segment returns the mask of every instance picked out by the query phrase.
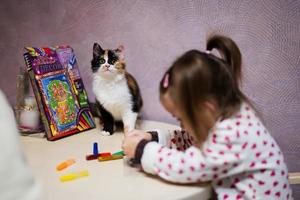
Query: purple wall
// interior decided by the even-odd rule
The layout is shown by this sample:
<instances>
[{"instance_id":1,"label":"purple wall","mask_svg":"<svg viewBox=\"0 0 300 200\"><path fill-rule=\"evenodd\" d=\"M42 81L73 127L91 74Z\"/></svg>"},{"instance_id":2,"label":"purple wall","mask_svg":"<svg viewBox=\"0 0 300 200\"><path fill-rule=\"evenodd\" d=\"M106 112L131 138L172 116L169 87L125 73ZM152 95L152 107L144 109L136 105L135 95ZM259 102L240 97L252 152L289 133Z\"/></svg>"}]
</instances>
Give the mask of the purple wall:
<instances>
[{"instance_id":1,"label":"purple wall","mask_svg":"<svg viewBox=\"0 0 300 200\"><path fill-rule=\"evenodd\" d=\"M237 42L241 49L244 60L244 79L243 90L256 104L258 109L263 113L267 126L281 147L285 155L291 171L300 171L300 122L300 1L279 1L265 0L243 1L238 0L230 1L195 1L191 0L165 1L145 1L141 0L113 1L86 1L75 0L71 1L47 0L42 1L26 0L2 0L0 7L0 51L1 55L0 66L1 74L0 87L6 94L11 102L15 102L15 85L14 81L19 67L24 65L22 54L22 46L44 46L60 44L69 44L74 48L79 64L90 98L94 99L91 89L91 78L90 65L92 44L96 41L106 48L114 48L121 44L125 45L128 69L137 79L140 84L145 104L143 114L144 118L176 123L162 108L158 100L158 83L164 71L176 57L185 51L195 47L204 51L206 35L214 31L227 34Z\"/></svg>"}]
</instances>

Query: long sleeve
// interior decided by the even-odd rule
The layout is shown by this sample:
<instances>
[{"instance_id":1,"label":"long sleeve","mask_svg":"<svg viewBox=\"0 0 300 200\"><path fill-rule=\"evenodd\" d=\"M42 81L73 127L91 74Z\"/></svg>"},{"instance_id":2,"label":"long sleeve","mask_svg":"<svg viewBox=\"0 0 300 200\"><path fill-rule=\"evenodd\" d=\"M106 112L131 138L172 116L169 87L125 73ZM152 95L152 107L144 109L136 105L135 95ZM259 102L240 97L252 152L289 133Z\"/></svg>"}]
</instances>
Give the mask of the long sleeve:
<instances>
[{"instance_id":1,"label":"long sleeve","mask_svg":"<svg viewBox=\"0 0 300 200\"><path fill-rule=\"evenodd\" d=\"M202 149L192 146L183 152L176 149L172 149L155 142L150 142L145 146L143 155L141 161L142 166L145 171L152 174L156 174L168 181L182 183L203 182L221 178L238 173L243 169L241 164L246 157L246 155L241 154L242 144L230 139L235 137L234 131L228 130L224 130L222 134L223 137L216 138L216 135L212 133L209 137L208 141L204 144Z\"/></svg>"}]
</instances>

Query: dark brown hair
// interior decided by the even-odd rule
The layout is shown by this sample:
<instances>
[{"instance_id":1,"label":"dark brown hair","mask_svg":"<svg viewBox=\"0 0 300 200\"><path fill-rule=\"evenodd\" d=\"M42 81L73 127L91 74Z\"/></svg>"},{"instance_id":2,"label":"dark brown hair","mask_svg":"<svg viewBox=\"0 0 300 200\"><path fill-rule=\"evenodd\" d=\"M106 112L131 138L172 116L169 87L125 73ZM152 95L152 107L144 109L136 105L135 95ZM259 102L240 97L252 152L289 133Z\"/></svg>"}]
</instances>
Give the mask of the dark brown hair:
<instances>
[{"instance_id":1,"label":"dark brown hair","mask_svg":"<svg viewBox=\"0 0 300 200\"><path fill-rule=\"evenodd\" d=\"M213 100L217 103L222 120L228 118L238 111L242 102L244 101L249 102L246 97L241 91L239 87L241 80L241 69L242 61L241 54L239 49L233 40L225 36L219 35L213 35L207 40L206 52L202 52L198 50L191 50L186 52L174 62L165 74L160 84L160 94L161 96L168 92L173 100L196 133L199 140L204 142L211 124L209 113L204 103L209 100ZM209 52L213 50L217 50L220 55L219 57ZM168 78L168 85L164 84Z\"/></svg>"}]
</instances>

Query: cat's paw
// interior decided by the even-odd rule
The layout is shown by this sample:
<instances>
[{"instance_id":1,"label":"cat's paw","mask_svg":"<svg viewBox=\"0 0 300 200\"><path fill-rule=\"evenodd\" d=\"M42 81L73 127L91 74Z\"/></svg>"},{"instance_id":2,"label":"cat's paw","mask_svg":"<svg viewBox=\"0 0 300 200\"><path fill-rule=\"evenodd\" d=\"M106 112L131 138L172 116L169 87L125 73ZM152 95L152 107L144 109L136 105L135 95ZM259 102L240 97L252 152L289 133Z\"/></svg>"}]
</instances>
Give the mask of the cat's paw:
<instances>
[{"instance_id":1,"label":"cat's paw","mask_svg":"<svg viewBox=\"0 0 300 200\"><path fill-rule=\"evenodd\" d=\"M101 134L104 136L110 136L111 135L110 132L106 131L101 131Z\"/></svg>"}]
</instances>

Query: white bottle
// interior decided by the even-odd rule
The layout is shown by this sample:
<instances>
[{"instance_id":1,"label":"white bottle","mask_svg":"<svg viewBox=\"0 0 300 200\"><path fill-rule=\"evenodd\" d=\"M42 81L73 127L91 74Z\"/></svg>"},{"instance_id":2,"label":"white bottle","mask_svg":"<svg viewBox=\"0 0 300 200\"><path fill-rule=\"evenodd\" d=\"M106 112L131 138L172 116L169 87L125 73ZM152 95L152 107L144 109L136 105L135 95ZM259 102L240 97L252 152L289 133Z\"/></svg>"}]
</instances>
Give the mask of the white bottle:
<instances>
[{"instance_id":1,"label":"white bottle","mask_svg":"<svg viewBox=\"0 0 300 200\"><path fill-rule=\"evenodd\" d=\"M34 97L26 97L24 101L24 109L21 111L20 116L20 123L19 125L27 128L34 129L38 129L39 125L39 113L37 109L36 101Z\"/></svg>"}]
</instances>

